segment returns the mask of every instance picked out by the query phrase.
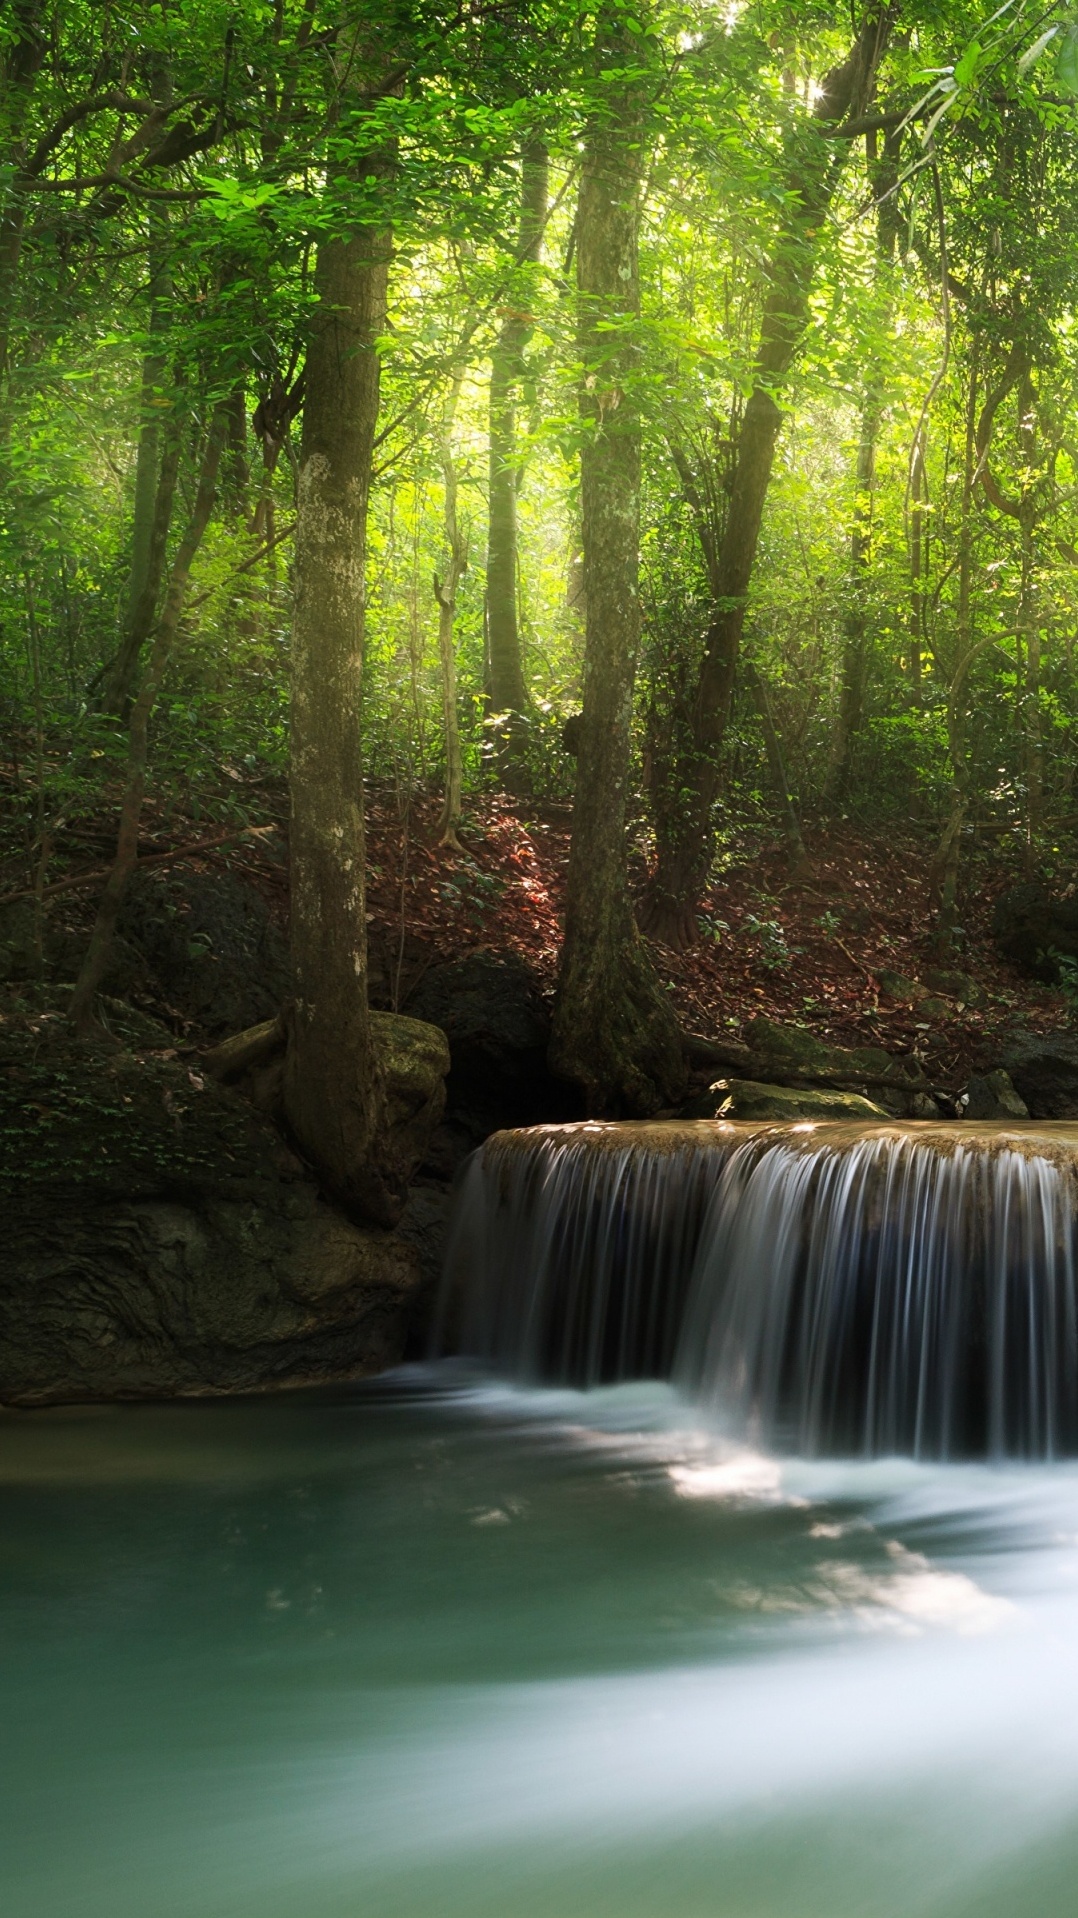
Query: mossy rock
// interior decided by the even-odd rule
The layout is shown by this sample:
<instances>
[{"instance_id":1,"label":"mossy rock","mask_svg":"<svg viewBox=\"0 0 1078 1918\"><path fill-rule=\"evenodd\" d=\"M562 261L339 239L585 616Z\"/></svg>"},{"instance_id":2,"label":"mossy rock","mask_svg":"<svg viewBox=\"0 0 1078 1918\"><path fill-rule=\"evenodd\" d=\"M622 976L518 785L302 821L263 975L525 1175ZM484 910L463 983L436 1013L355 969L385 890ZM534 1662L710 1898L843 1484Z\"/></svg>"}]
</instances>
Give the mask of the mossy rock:
<instances>
[{"instance_id":1,"label":"mossy rock","mask_svg":"<svg viewBox=\"0 0 1078 1918\"><path fill-rule=\"evenodd\" d=\"M896 1059L882 1048L872 1046L845 1048L826 1043L802 1026L785 1026L760 1015L746 1026L746 1036L755 1057L779 1065L794 1073L815 1072L839 1075L893 1078L897 1084L920 1077L919 1069L905 1061Z\"/></svg>"},{"instance_id":2,"label":"mossy rock","mask_svg":"<svg viewBox=\"0 0 1078 1918\"><path fill-rule=\"evenodd\" d=\"M880 970L876 976L881 990L886 998L896 1004L916 1004L927 996L928 988L919 980L886 968Z\"/></svg>"},{"instance_id":3,"label":"mossy rock","mask_svg":"<svg viewBox=\"0 0 1078 1918\"><path fill-rule=\"evenodd\" d=\"M276 1131L241 1097L178 1056L168 1031L125 1007L105 1006L112 1030L83 1045L72 1038L61 1012L41 995L7 1003L0 1017L0 1197L5 1227L0 1259L0 1403L35 1404L67 1400L186 1395L356 1376L383 1368L402 1357L421 1273L416 1251L393 1233L358 1227L327 1204Z\"/></svg>"},{"instance_id":4,"label":"mossy rock","mask_svg":"<svg viewBox=\"0 0 1078 1918\"><path fill-rule=\"evenodd\" d=\"M924 1019L930 1022L946 1019L954 1012L955 1008L951 1000L932 994L927 994L918 1004L916 1010Z\"/></svg>"},{"instance_id":5,"label":"mossy rock","mask_svg":"<svg viewBox=\"0 0 1078 1918\"><path fill-rule=\"evenodd\" d=\"M405 1185L423 1159L433 1131L443 1116L446 1100L445 1080L450 1068L450 1050L445 1033L435 1025L414 1018L388 1013L370 1012L373 1045L386 1089L386 1120L392 1137L394 1156L400 1161Z\"/></svg>"},{"instance_id":6,"label":"mossy rock","mask_svg":"<svg viewBox=\"0 0 1078 1918\"><path fill-rule=\"evenodd\" d=\"M960 970L940 968L928 968L924 974L925 985L934 993L944 995L948 998L974 1008L984 1005L987 995L970 974Z\"/></svg>"},{"instance_id":7,"label":"mossy rock","mask_svg":"<svg viewBox=\"0 0 1078 1918\"><path fill-rule=\"evenodd\" d=\"M683 1107L680 1116L689 1118L710 1117L737 1120L885 1120L890 1116L884 1108L855 1093L838 1090L787 1087L737 1079L724 1079L715 1082L707 1092Z\"/></svg>"}]
</instances>

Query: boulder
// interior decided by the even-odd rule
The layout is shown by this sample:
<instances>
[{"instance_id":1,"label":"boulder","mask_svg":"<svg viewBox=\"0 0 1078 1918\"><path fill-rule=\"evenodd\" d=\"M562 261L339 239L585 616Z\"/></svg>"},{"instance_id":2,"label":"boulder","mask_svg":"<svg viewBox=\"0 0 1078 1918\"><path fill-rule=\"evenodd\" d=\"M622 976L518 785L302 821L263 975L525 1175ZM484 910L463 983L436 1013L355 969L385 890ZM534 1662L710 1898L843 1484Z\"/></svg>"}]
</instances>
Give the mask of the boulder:
<instances>
[{"instance_id":1,"label":"boulder","mask_svg":"<svg viewBox=\"0 0 1078 1918\"><path fill-rule=\"evenodd\" d=\"M415 1248L395 1233L358 1227L328 1205L275 1131L243 1098L178 1058L165 1029L113 1002L104 1005L113 1040L74 1044L59 1013L41 1003L8 1012L0 1025L0 1195L5 1227L0 1263L0 1402L26 1405L70 1400L192 1395L353 1377L382 1369L403 1355L424 1279Z\"/></svg>"},{"instance_id":2,"label":"boulder","mask_svg":"<svg viewBox=\"0 0 1078 1918\"><path fill-rule=\"evenodd\" d=\"M1078 1036L1056 1032L1043 1035L1025 1033L1014 1035L1003 1054L1001 1064L1032 1119L1078 1119Z\"/></svg>"},{"instance_id":3,"label":"boulder","mask_svg":"<svg viewBox=\"0 0 1078 1918\"><path fill-rule=\"evenodd\" d=\"M287 945L259 891L232 874L163 871L135 875L121 910L118 930L125 945L148 969L160 1001L213 1037L242 1030L274 1016L291 989ZM127 990L114 982L113 991Z\"/></svg>"},{"instance_id":4,"label":"boulder","mask_svg":"<svg viewBox=\"0 0 1078 1918\"><path fill-rule=\"evenodd\" d=\"M445 1078L449 1069L449 1048L441 1029L409 1017L371 1011L370 1018L373 1045L385 1092L385 1128L389 1150L387 1157L396 1163L398 1185L405 1188L425 1154L432 1134L443 1114L445 1105ZM230 1037L202 1054L201 1066L215 1081L236 1086L259 1111L279 1124L284 1120L283 1069L288 1036L288 1020L285 1013Z\"/></svg>"},{"instance_id":5,"label":"boulder","mask_svg":"<svg viewBox=\"0 0 1078 1918\"><path fill-rule=\"evenodd\" d=\"M891 1116L923 1116L913 1112L913 1101L923 1074L915 1062L895 1058L882 1048L869 1046L849 1048L837 1047L821 1040L803 1026L783 1026L761 1015L748 1023L745 1030L752 1054L756 1080L781 1083L788 1077L812 1077L868 1081L875 1101Z\"/></svg>"},{"instance_id":6,"label":"boulder","mask_svg":"<svg viewBox=\"0 0 1078 1918\"><path fill-rule=\"evenodd\" d=\"M906 1063L895 1059L881 1047L842 1048L823 1041L804 1027L781 1025L761 1015L749 1022L745 1029L748 1042L754 1055L780 1062L797 1071L876 1076L892 1076L898 1081L909 1074Z\"/></svg>"},{"instance_id":7,"label":"boulder","mask_svg":"<svg viewBox=\"0 0 1078 1918\"><path fill-rule=\"evenodd\" d=\"M448 1040L450 1057L445 1121L427 1164L449 1176L464 1156L495 1130L580 1116L579 1098L574 1089L552 1075L547 1063L551 1008L536 978L524 961L513 955L479 951L428 970L408 1003L408 1012L441 1028Z\"/></svg>"},{"instance_id":8,"label":"boulder","mask_svg":"<svg viewBox=\"0 0 1078 1918\"><path fill-rule=\"evenodd\" d=\"M720 1118L734 1120L885 1120L891 1116L884 1108L855 1093L811 1088L794 1088L736 1079L723 1079L715 1082L708 1091L687 1102L679 1111L680 1118Z\"/></svg>"},{"instance_id":9,"label":"boulder","mask_svg":"<svg viewBox=\"0 0 1078 1918\"><path fill-rule=\"evenodd\" d=\"M450 1069L450 1050L445 1033L438 1027L415 1018L386 1013L370 1012L374 1048L386 1091L386 1123L391 1139L392 1156L400 1168L401 1182L406 1185L425 1156L433 1132L443 1115L446 1103L446 1077Z\"/></svg>"},{"instance_id":10,"label":"boulder","mask_svg":"<svg viewBox=\"0 0 1078 1918\"><path fill-rule=\"evenodd\" d=\"M1025 1119L1030 1116L1028 1108L1017 1092L1007 1072L1001 1069L982 1075L972 1076L959 1102L959 1117L970 1120Z\"/></svg>"},{"instance_id":11,"label":"boulder","mask_svg":"<svg viewBox=\"0 0 1078 1918\"><path fill-rule=\"evenodd\" d=\"M876 975L880 989L886 999L895 1004L916 1004L928 995L928 987L919 980L884 967Z\"/></svg>"},{"instance_id":12,"label":"boulder","mask_svg":"<svg viewBox=\"0 0 1078 1918\"><path fill-rule=\"evenodd\" d=\"M927 968L923 974L925 986L933 993L941 994L964 1005L976 1008L984 1004L987 996L975 979L969 974L960 970L943 968Z\"/></svg>"},{"instance_id":13,"label":"boulder","mask_svg":"<svg viewBox=\"0 0 1078 1918\"><path fill-rule=\"evenodd\" d=\"M1060 978L1059 957L1078 961L1078 898L1053 899L1044 886L1036 882L1025 882L1009 889L997 899L993 914L993 934L1000 954L1027 975L1052 983Z\"/></svg>"},{"instance_id":14,"label":"boulder","mask_svg":"<svg viewBox=\"0 0 1078 1918\"><path fill-rule=\"evenodd\" d=\"M922 1019L933 1022L947 1018L955 1009L950 999L941 997L933 993L928 993L918 1003L916 1009Z\"/></svg>"}]
</instances>

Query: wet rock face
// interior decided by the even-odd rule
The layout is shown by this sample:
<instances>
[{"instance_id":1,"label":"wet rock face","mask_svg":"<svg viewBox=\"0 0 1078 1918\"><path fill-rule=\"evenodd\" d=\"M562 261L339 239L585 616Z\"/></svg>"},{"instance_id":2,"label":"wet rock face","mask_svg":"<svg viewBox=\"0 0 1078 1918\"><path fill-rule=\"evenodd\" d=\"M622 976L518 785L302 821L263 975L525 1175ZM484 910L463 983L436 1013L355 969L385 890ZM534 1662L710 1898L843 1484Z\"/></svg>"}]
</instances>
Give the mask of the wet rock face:
<instances>
[{"instance_id":1,"label":"wet rock face","mask_svg":"<svg viewBox=\"0 0 1078 1918\"><path fill-rule=\"evenodd\" d=\"M431 968L408 1001L407 1013L440 1027L448 1039L451 1063L447 1085L446 1121L435 1141L433 1162L441 1172L450 1173L462 1156L495 1130L581 1116L576 1092L552 1075L546 1062L551 1020L549 1005L529 967L515 956L474 953L461 960Z\"/></svg>"},{"instance_id":2,"label":"wet rock face","mask_svg":"<svg viewBox=\"0 0 1078 1918\"><path fill-rule=\"evenodd\" d=\"M357 1227L326 1204L273 1128L242 1098L178 1059L163 1028L121 1006L106 1007L115 1043L75 1046L55 1012L7 1013L0 1025L0 1199L5 1228L0 1253L0 1403L33 1404L67 1400L208 1393L355 1376L382 1369L402 1356L422 1275L415 1249L392 1233Z\"/></svg>"},{"instance_id":3,"label":"wet rock face","mask_svg":"<svg viewBox=\"0 0 1078 1918\"><path fill-rule=\"evenodd\" d=\"M259 892L231 874L161 872L135 876L121 912L119 930L125 949L144 964L165 1003L213 1036L243 1030L273 1016L291 991L287 946Z\"/></svg>"},{"instance_id":4,"label":"wet rock face","mask_svg":"<svg viewBox=\"0 0 1078 1918\"><path fill-rule=\"evenodd\" d=\"M1003 1055L1002 1066L1012 1082L1015 1090L1033 1119L1078 1119L1078 1038L1066 1033L1052 1033L1043 1036L1024 1034L1014 1038Z\"/></svg>"},{"instance_id":5,"label":"wet rock face","mask_svg":"<svg viewBox=\"0 0 1078 1918\"><path fill-rule=\"evenodd\" d=\"M993 934L1001 955L1027 975L1052 983L1060 978L1060 959L1078 959L1078 899L1053 899L1044 887L1034 881L1012 887L998 898L993 912Z\"/></svg>"},{"instance_id":6,"label":"wet rock face","mask_svg":"<svg viewBox=\"0 0 1078 1918\"><path fill-rule=\"evenodd\" d=\"M1027 1106L1016 1090L1007 1072L996 1070L983 1075L971 1077L960 1105L959 1116L968 1120L1024 1119L1030 1116Z\"/></svg>"}]
</instances>

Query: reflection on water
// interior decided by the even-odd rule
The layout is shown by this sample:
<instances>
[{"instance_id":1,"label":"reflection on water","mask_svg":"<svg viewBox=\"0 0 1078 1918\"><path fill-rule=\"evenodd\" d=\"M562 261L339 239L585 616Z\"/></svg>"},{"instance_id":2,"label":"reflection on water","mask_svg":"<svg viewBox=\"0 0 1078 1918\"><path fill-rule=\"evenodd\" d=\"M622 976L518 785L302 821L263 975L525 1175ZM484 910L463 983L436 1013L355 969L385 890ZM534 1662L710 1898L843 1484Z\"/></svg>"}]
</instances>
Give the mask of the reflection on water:
<instances>
[{"instance_id":1,"label":"reflection on water","mask_svg":"<svg viewBox=\"0 0 1078 1918\"><path fill-rule=\"evenodd\" d=\"M1078 1859L1078 1466L993 1468L785 1460L722 1447L667 1388L638 1385L584 1395L487 1387L444 1368L328 1397L0 1416L0 1909L8 1918L618 1918L909 1918L909 1914L1071 1916Z\"/></svg>"}]
</instances>

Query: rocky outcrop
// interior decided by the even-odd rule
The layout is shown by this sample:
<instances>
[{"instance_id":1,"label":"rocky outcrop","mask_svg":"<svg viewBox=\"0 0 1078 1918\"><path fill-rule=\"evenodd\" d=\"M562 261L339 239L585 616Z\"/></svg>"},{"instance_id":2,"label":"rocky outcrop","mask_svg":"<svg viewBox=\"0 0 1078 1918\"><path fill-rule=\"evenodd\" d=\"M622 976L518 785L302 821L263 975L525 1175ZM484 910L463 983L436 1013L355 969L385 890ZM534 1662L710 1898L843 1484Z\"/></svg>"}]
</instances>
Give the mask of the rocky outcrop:
<instances>
[{"instance_id":1,"label":"rocky outcrop","mask_svg":"<svg viewBox=\"0 0 1078 1918\"><path fill-rule=\"evenodd\" d=\"M1007 1072L997 1070L971 1077L964 1093L959 1100L959 1117L972 1121L1015 1119L1026 1119L1030 1117L1029 1109L1017 1092Z\"/></svg>"},{"instance_id":2,"label":"rocky outcrop","mask_svg":"<svg viewBox=\"0 0 1078 1918\"><path fill-rule=\"evenodd\" d=\"M427 1153L432 1136L446 1109L446 1077L450 1070L450 1051L446 1036L439 1027L416 1018L372 1011L370 1017L374 1047L386 1094L387 1158L392 1159L401 1190L405 1189Z\"/></svg>"},{"instance_id":3,"label":"rocky outcrop","mask_svg":"<svg viewBox=\"0 0 1078 1918\"><path fill-rule=\"evenodd\" d=\"M244 1029L273 1016L290 992L290 968L287 945L259 891L232 874L166 870L134 876L120 915L121 950L141 962L152 978L155 998L211 1036ZM112 991L127 991L114 983Z\"/></svg>"},{"instance_id":4,"label":"rocky outcrop","mask_svg":"<svg viewBox=\"0 0 1078 1918\"><path fill-rule=\"evenodd\" d=\"M733 1120L783 1121L804 1119L821 1120L886 1120L890 1115L883 1107L855 1093L823 1089L786 1087L730 1078L716 1081L705 1094L698 1095L683 1106L679 1116L686 1119L711 1118Z\"/></svg>"},{"instance_id":5,"label":"rocky outcrop","mask_svg":"<svg viewBox=\"0 0 1078 1918\"><path fill-rule=\"evenodd\" d=\"M394 1182L403 1193L422 1160L445 1109L445 1079L451 1065L448 1044L442 1030L413 1018L373 1011L369 1014L374 1051L385 1095L384 1135L380 1142L383 1164L394 1167ZM288 1038L288 1019L284 1013L227 1039L203 1055L202 1064L213 1079L238 1087L258 1110L279 1124L283 1122L283 1067Z\"/></svg>"},{"instance_id":6,"label":"rocky outcrop","mask_svg":"<svg viewBox=\"0 0 1078 1918\"><path fill-rule=\"evenodd\" d=\"M35 1007L10 1008L0 1022L0 1196L5 1227L0 1259L0 1401L12 1404L220 1392L355 1376L380 1370L402 1357L424 1280L415 1245L394 1233L356 1226L327 1204L273 1127L243 1098L177 1055L164 1028L112 1001L102 1008L112 1036L81 1047L71 1042L59 1012L39 999Z\"/></svg>"},{"instance_id":7,"label":"rocky outcrop","mask_svg":"<svg viewBox=\"0 0 1078 1918\"><path fill-rule=\"evenodd\" d=\"M1078 897L1063 899L1053 898L1044 886L1035 882L1025 882L1009 889L996 900L993 916L993 934L1000 954L1027 975L1052 983L1060 978L1060 960L1078 960Z\"/></svg>"},{"instance_id":8,"label":"rocky outcrop","mask_svg":"<svg viewBox=\"0 0 1078 1918\"><path fill-rule=\"evenodd\" d=\"M913 1060L894 1057L882 1048L872 1046L844 1048L822 1041L804 1027L782 1025L763 1016L750 1021L745 1029L753 1070L750 1076L757 1081L782 1084L801 1078L829 1089L859 1092L892 1116L920 1118L938 1117L938 1108L923 1088L924 1074Z\"/></svg>"},{"instance_id":9,"label":"rocky outcrop","mask_svg":"<svg viewBox=\"0 0 1078 1918\"><path fill-rule=\"evenodd\" d=\"M445 1119L428 1157L428 1166L448 1177L462 1159L494 1130L580 1117L579 1095L551 1073L546 1060L550 1031L550 1006L530 968L513 954L478 953L429 969L408 1002L408 1012L439 1027L448 1038L450 1058Z\"/></svg>"},{"instance_id":10,"label":"rocky outcrop","mask_svg":"<svg viewBox=\"0 0 1078 1918\"><path fill-rule=\"evenodd\" d=\"M1078 1119L1078 1038L1068 1033L1050 1033L1044 1035L1020 1034L1013 1037L1002 1056L1001 1065L1010 1078L1017 1093L1034 1119Z\"/></svg>"}]
</instances>

